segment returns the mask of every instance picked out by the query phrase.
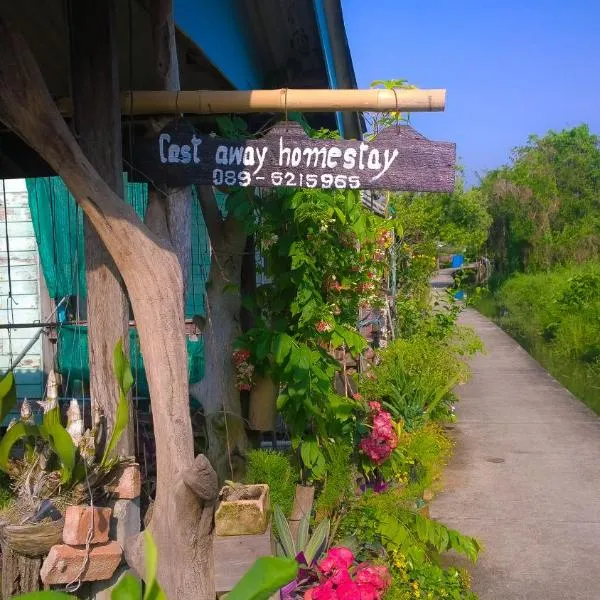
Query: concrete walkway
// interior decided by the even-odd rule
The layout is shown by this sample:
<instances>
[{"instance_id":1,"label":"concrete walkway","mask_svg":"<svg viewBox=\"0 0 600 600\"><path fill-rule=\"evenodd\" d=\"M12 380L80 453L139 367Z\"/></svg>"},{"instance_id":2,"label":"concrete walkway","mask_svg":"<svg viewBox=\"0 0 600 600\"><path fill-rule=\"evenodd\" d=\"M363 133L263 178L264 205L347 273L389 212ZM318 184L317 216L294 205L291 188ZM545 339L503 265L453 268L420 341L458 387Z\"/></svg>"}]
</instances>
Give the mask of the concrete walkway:
<instances>
[{"instance_id":1,"label":"concrete walkway","mask_svg":"<svg viewBox=\"0 0 600 600\"><path fill-rule=\"evenodd\" d=\"M477 537L485 547L478 564L470 567L474 590L482 600L600 600L600 419L559 384L513 340L488 320L474 311L468 309L461 317L463 323L473 326L485 343L487 354L478 356L472 361L473 379L457 390L461 399L457 406L458 422L452 427L456 445L455 454L445 474L445 490L432 504L431 516L463 532Z\"/></svg>"}]
</instances>

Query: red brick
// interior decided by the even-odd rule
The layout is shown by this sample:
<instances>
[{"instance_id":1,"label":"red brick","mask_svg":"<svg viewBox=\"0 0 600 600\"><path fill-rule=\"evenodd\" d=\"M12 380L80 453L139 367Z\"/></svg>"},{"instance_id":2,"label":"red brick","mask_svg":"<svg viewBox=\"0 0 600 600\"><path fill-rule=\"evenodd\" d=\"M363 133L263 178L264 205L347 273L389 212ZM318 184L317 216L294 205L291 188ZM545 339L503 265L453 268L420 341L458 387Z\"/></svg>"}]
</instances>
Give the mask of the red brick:
<instances>
[{"instance_id":1,"label":"red brick","mask_svg":"<svg viewBox=\"0 0 600 600\"><path fill-rule=\"evenodd\" d=\"M53 585L57 584L64 585L69 583L76 579L85 559L86 553L85 547L74 547L64 544L53 546L43 563L40 573L40 577L45 585ZM118 542L111 541L109 543L90 547L88 563L81 577L81 581L97 581L110 579L121 562L122 558L122 548Z\"/></svg>"},{"instance_id":2,"label":"red brick","mask_svg":"<svg viewBox=\"0 0 600 600\"><path fill-rule=\"evenodd\" d=\"M84 506L70 506L66 508L65 516L65 520L63 532L63 543L71 545L85 545L87 542L88 533L91 527L93 530L93 536L90 542L94 544L107 542L109 538L109 532L111 512L111 508L104 508Z\"/></svg>"},{"instance_id":3,"label":"red brick","mask_svg":"<svg viewBox=\"0 0 600 600\"><path fill-rule=\"evenodd\" d=\"M107 486L108 491L114 494L120 499L134 499L139 497L141 493L141 476L139 466L137 464L123 467L116 477L114 482Z\"/></svg>"}]
</instances>

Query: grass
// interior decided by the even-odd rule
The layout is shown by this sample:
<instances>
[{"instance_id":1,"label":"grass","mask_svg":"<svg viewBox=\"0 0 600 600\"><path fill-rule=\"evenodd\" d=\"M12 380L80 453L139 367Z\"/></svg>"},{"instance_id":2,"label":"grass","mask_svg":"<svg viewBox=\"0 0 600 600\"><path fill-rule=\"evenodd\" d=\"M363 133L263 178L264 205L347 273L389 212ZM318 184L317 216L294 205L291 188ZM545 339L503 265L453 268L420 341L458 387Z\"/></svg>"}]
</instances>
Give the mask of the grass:
<instances>
[{"instance_id":1,"label":"grass","mask_svg":"<svg viewBox=\"0 0 600 600\"><path fill-rule=\"evenodd\" d=\"M544 273L518 274L505 281L495 293L481 296L475 305L482 314L491 318L517 341L561 383L600 415L600 262L595 261L580 265L560 267Z\"/></svg>"}]
</instances>

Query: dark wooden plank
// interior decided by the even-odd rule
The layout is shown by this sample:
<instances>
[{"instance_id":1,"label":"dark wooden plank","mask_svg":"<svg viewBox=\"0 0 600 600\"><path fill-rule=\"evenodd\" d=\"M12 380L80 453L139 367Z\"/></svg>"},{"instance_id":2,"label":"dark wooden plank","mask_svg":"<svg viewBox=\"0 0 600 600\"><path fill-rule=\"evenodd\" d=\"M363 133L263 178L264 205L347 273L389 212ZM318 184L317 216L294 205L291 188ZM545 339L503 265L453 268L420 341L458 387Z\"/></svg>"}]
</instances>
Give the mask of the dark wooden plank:
<instances>
[{"instance_id":1,"label":"dark wooden plank","mask_svg":"<svg viewBox=\"0 0 600 600\"><path fill-rule=\"evenodd\" d=\"M274 187L337 188L451 192L454 187L455 165L455 144L429 141L407 124L382 130L374 141L322 140L309 138L298 124L293 122L282 122L259 140L226 140L216 137L196 135L192 126L183 119L173 122L155 137L136 140L134 151L135 167L155 184L174 187L195 184L235 187L245 186Z\"/></svg>"}]
</instances>

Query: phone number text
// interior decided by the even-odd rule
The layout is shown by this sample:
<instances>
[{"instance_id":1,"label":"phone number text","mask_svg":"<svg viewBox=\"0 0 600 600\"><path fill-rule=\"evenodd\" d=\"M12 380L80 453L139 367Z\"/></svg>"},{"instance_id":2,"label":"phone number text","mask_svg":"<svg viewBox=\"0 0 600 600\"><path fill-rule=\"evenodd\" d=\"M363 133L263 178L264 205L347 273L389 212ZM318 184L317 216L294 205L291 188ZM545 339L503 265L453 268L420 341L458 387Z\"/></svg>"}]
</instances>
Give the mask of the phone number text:
<instances>
[{"instance_id":1,"label":"phone number text","mask_svg":"<svg viewBox=\"0 0 600 600\"><path fill-rule=\"evenodd\" d=\"M213 186L237 186L246 187L252 185L258 187L262 186L316 188L330 188L343 189L347 188L356 189L360 188L360 180L359 176L352 175L324 173L319 175L288 172L273 172L268 176L253 176L248 170L237 171L231 170L213 169Z\"/></svg>"}]
</instances>

